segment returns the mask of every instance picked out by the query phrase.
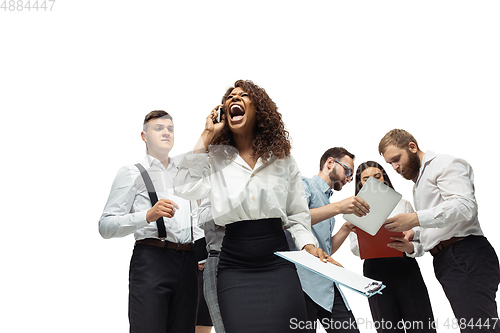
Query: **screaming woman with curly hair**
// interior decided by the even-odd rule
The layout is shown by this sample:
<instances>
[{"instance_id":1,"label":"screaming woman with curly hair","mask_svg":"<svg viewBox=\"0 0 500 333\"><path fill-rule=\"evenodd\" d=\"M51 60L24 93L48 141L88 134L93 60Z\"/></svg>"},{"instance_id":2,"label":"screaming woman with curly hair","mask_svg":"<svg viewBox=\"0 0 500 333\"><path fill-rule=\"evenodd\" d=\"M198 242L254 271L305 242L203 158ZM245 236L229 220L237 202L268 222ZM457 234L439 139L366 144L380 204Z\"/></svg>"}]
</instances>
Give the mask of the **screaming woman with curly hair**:
<instances>
[{"instance_id":1,"label":"screaming woman with curly hair","mask_svg":"<svg viewBox=\"0 0 500 333\"><path fill-rule=\"evenodd\" d=\"M288 251L288 246L283 229L289 231L298 249L304 249L324 261L336 262L317 246L317 241L311 232L310 215L299 170L290 152L291 145L277 106L263 89L250 81L239 80L223 95L222 104L213 109L206 119L205 128L195 148L195 153L183 156L178 163L178 172L174 182L176 195L192 200L197 200L207 197L211 203L212 214L215 224L226 228L219 259L217 275L217 291L221 315L227 333L264 332L298 332L292 329L294 321L307 321L305 302L294 264L274 255L274 251ZM220 122L216 121L217 111L221 106L223 111Z\"/></svg>"},{"instance_id":2,"label":"screaming woman with curly hair","mask_svg":"<svg viewBox=\"0 0 500 333\"><path fill-rule=\"evenodd\" d=\"M226 104L234 88L240 88L248 94L249 98L254 104L256 113L256 119L254 131L254 138L252 142L252 155L257 158L261 157L264 162L268 161L272 154L277 157L282 159L289 156L291 147L288 130L286 130L280 114L277 110L277 106L264 89L254 84L251 81L237 80L233 88L229 88L222 99L222 105ZM215 145L222 145L235 146L235 142L231 130L229 121L226 121L222 130L211 142Z\"/></svg>"}]
</instances>

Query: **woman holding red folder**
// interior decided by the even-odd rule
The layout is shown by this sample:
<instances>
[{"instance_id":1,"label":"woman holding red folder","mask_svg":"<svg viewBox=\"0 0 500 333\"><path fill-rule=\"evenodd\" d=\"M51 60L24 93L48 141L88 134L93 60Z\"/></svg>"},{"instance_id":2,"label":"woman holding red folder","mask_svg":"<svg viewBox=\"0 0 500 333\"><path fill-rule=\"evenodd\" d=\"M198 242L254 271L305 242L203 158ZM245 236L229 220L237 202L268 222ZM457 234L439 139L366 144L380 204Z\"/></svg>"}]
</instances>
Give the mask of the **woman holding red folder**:
<instances>
[{"instance_id":1,"label":"woman holding red folder","mask_svg":"<svg viewBox=\"0 0 500 333\"><path fill-rule=\"evenodd\" d=\"M406 255L390 257L390 253L381 248L380 251L375 251L380 257L365 259L363 267L363 274L370 278L381 281L386 285L383 294L375 295L368 299L373 319L378 325L377 333L394 332L405 332L405 327L407 332L436 332L432 325L434 318L427 289L422 277L419 267L415 259ZM390 179L381 165L373 161L367 161L358 167L355 178L355 194L357 194L369 177L373 177L394 189ZM402 213L413 212L413 208L408 201L401 199L390 216ZM351 232L351 250L356 255L360 255L358 240L355 234ZM404 237L410 240L414 237L414 230L410 230ZM374 237L388 237L380 232ZM389 247L398 248L397 244L393 242ZM419 328L413 323L418 323ZM407 328L411 325L413 329Z\"/></svg>"}]
</instances>

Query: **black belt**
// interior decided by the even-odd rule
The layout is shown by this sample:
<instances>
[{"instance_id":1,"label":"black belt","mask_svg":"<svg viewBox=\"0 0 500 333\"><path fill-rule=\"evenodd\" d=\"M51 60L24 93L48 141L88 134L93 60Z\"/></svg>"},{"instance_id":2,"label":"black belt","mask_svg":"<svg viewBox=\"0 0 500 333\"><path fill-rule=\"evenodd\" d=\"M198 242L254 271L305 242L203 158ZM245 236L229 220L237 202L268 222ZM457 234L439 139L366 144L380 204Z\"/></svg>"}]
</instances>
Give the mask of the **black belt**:
<instances>
[{"instance_id":1,"label":"black belt","mask_svg":"<svg viewBox=\"0 0 500 333\"><path fill-rule=\"evenodd\" d=\"M466 238L467 237L452 237L452 238L441 242L429 251L433 256L434 256L445 248L450 245Z\"/></svg>"},{"instance_id":2,"label":"black belt","mask_svg":"<svg viewBox=\"0 0 500 333\"><path fill-rule=\"evenodd\" d=\"M153 246L162 248L175 249L173 250L185 251L194 252L195 250L195 245L191 243L183 244L175 243L167 241L163 241L158 239L150 238L145 239L136 241L136 244L141 244Z\"/></svg>"}]
</instances>

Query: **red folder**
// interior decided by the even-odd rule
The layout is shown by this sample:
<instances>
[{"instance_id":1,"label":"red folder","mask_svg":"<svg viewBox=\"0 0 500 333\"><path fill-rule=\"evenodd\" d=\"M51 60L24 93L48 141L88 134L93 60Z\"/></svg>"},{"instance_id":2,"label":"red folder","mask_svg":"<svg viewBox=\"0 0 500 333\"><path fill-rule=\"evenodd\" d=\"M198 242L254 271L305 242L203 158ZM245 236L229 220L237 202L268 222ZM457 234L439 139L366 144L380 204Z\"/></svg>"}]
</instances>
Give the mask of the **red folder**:
<instances>
[{"instance_id":1,"label":"red folder","mask_svg":"<svg viewBox=\"0 0 500 333\"><path fill-rule=\"evenodd\" d=\"M388 230L383 226L382 226L374 237L359 228L356 228L357 235L360 254L361 259L383 258L390 257L403 257L403 252L389 247L388 248L387 243L395 241L389 237L399 236L403 237L403 232L392 232Z\"/></svg>"}]
</instances>

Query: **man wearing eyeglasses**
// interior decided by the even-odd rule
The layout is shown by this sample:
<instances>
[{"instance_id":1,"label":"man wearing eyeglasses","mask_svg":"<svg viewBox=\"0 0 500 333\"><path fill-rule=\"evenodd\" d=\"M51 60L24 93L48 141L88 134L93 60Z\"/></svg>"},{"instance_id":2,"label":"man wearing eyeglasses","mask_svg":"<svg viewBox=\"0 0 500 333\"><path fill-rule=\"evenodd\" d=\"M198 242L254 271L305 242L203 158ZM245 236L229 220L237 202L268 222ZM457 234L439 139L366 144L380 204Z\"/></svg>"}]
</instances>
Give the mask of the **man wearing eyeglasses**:
<instances>
[{"instance_id":1,"label":"man wearing eyeglasses","mask_svg":"<svg viewBox=\"0 0 500 333\"><path fill-rule=\"evenodd\" d=\"M331 236L335 226L335 215L344 214L352 213L358 216L365 216L369 211L369 205L361 198L351 197L338 202L330 203L330 198L333 193L332 189L339 192L344 185L352 180L354 164L354 155L348 152L345 148L336 147L327 150L320 159L320 168L319 173L311 178L303 178L305 192L311 216L312 231L324 251L330 254L334 253L347 237L354 226L346 221L335 236ZM327 332L359 332L355 319L344 296L336 284L329 280L300 267L297 269L305 296L308 315L308 322L311 332L316 332L316 324L318 319ZM291 245L291 250L295 249Z\"/></svg>"}]
</instances>

